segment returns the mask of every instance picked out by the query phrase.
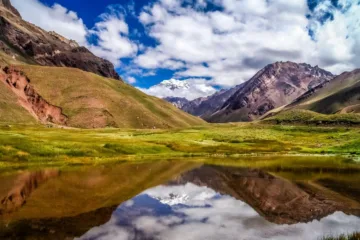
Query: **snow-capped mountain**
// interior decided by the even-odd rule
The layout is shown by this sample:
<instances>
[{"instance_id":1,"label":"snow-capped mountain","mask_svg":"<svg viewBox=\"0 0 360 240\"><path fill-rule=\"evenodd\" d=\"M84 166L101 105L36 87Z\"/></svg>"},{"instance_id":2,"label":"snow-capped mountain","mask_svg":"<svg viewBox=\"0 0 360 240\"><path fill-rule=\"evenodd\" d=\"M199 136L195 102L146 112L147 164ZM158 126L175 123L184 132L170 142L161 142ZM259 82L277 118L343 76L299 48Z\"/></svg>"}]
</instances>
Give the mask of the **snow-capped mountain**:
<instances>
[{"instance_id":1,"label":"snow-capped mountain","mask_svg":"<svg viewBox=\"0 0 360 240\"><path fill-rule=\"evenodd\" d=\"M184 81L173 79L169 79L171 80L165 80L157 85L165 87L171 90L180 89L188 89L190 88L190 84L186 81L184 79Z\"/></svg>"},{"instance_id":2,"label":"snow-capped mountain","mask_svg":"<svg viewBox=\"0 0 360 240\"><path fill-rule=\"evenodd\" d=\"M171 100L175 100L177 103L180 98L184 98L190 101L197 98L201 97L205 97L209 96L213 94L217 91L213 86L209 85L205 79L193 79L183 80L172 79L168 80L164 80L158 84L154 85L147 89L139 88L142 91L148 94L161 98L165 98L169 97L178 99L169 99ZM183 104L182 102L179 106Z\"/></svg>"},{"instance_id":3,"label":"snow-capped mountain","mask_svg":"<svg viewBox=\"0 0 360 240\"><path fill-rule=\"evenodd\" d=\"M206 206L214 197L218 195L218 193L211 189L204 186L198 186L192 183L187 183L183 185L166 185L158 186L154 188L147 190L143 193L148 195L164 204L172 206L174 205L183 204L189 206Z\"/></svg>"}]
</instances>

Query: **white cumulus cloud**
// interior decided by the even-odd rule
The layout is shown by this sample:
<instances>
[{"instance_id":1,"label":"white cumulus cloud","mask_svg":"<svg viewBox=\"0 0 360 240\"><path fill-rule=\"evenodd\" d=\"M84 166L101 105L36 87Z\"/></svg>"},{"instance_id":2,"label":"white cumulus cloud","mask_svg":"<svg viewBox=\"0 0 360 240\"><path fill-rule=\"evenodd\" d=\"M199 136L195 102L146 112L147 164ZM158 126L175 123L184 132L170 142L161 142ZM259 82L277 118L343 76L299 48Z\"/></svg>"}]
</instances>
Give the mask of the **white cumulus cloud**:
<instances>
[{"instance_id":1,"label":"white cumulus cloud","mask_svg":"<svg viewBox=\"0 0 360 240\"><path fill-rule=\"evenodd\" d=\"M87 29L81 18L78 17L77 13L73 12L58 4L55 4L51 7L44 5L40 1L36 0L10 0L14 6L20 13L24 19L48 31L55 31L60 34L70 39L76 40L79 44L85 44L86 42Z\"/></svg>"},{"instance_id":2,"label":"white cumulus cloud","mask_svg":"<svg viewBox=\"0 0 360 240\"><path fill-rule=\"evenodd\" d=\"M239 84L247 80L262 67L276 61L286 61L305 62L322 67L337 74L360 66L360 61L358 57L360 50L360 30L357 26L360 20L360 6L349 0L339 1L343 8L333 8L329 0L324 0L312 13L309 9L306 0L232 0L200 1L204 3L210 2L218 7L211 10L205 10L194 5L186 5L186 0L161 0L151 4L143 9L139 18L150 34L158 43L155 47L149 48L135 59L135 63L144 68L153 69L163 68L169 69L166 64L168 60L183 63L178 67L170 68L177 71L175 76L188 77L207 77L211 79L206 84L229 87ZM333 19L322 23L318 20L319 15L330 11L333 15ZM309 28L313 32L313 37L309 33Z\"/></svg>"}]
</instances>

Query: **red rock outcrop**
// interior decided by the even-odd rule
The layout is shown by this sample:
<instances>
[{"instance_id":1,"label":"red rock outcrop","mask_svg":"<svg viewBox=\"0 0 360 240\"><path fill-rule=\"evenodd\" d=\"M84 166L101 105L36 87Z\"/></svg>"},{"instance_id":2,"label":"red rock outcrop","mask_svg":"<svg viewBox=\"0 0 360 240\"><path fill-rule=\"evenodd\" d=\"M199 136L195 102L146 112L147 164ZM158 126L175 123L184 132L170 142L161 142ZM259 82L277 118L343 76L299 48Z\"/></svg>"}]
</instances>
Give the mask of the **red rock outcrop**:
<instances>
[{"instance_id":1,"label":"red rock outcrop","mask_svg":"<svg viewBox=\"0 0 360 240\"><path fill-rule=\"evenodd\" d=\"M48 102L42 97L39 95L31 84L29 79L22 72L18 70L13 67L6 67L1 70L0 67L0 81L4 82L13 92L18 97L20 105L28 111L42 123L52 123L62 125L67 125L67 116L64 115L61 108L53 105Z\"/></svg>"}]
</instances>

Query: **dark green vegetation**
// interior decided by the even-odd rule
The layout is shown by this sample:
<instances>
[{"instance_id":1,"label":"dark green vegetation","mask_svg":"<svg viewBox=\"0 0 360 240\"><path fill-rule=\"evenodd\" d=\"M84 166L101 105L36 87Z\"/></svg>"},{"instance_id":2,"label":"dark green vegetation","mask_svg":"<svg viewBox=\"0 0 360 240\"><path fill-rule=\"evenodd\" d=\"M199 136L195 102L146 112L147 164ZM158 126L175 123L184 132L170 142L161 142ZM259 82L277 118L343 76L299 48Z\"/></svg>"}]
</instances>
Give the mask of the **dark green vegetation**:
<instances>
[{"instance_id":1,"label":"dark green vegetation","mask_svg":"<svg viewBox=\"0 0 360 240\"><path fill-rule=\"evenodd\" d=\"M345 234L337 237L325 237L320 240L360 240L360 233L355 233L346 235Z\"/></svg>"},{"instance_id":2,"label":"dark green vegetation","mask_svg":"<svg viewBox=\"0 0 360 240\"><path fill-rule=\"evenodd\" d=\"M188 157L237 157L246 155L287 155L326 154L339 155L356 160L360 152L360 128L330 127L288 126L277 126L248 123L246 124L238 124L216 125L185 129L163 130L130 130L108 129L91 130L47 128L43 126L1 126L0 131L0 164L1 168L42 164L89 164L110 161L148 159ZM332 163L341 165L342 158L336 158L336 162L326 163L329 167ZM214 162L221 162L220 158ZM360 165L354 163L359 169Z\"/></svg>"}]
</instances>

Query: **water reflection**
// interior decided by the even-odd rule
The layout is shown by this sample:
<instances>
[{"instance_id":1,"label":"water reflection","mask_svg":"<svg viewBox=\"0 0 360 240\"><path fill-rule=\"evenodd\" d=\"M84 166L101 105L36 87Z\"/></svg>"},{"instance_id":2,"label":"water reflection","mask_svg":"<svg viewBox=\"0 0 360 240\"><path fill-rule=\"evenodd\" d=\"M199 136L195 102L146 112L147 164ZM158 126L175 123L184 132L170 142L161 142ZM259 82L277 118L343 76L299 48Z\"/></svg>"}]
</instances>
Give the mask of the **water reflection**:
<instances>
[{"instance_id":1,"label":"water reflection","mask_svg":"<svg viewBox=\"0 0 360 240\"><path fill-rule=\"evenodd\" d=\"M40 185L44 183L48 180L57 177L61 173L57 170L51 169L44 170L35 172L26 172L21 174L16 180L13 187L9 191L2 199L0 203L0 215L3 214L14 212L25 204L28 197L30 197L31 193L37 189Z\"/></svg>"},{"instance_id":2,"label":"water reflection","mask_svg":"<svg viewBox=\"0 0 360 240\"><path fill-rule=\"evenodd\" d=\"M71 239L82 235L95 226L101 225L108 221L119 204L133 197L147 189L161 184L170 180L175 176L198 166L198 164L186 162L160 161L158 162L133 164L127 163L90 167L84 167L63 169L58 177L52 178L43 183L31 181L31 194L27 195L26 202L19 203L14 211L0 212L0 239L47 239L56 240ZM28 172L22 172L0 175L0 199L8 199L13 189L18 189L18 179L22 179ZM31 175L38 175L42 171L37 171ZM44 174L50 170L43 170Z\"/></svg>"},{"instance_id":3,"label":"water reflection","mask_svg":"<svg viewBox=\"0 0 360 240\"><path fill-rule=\"evenodd\" d=\"M3 201L0 217L0 239L72 239L76 237L86 240L95 239L223 239L317 239L322 236L332 234L348 233L360 230L360 201L358 193L360 189L360 174L351 175L332 173L320 174L310 173L306 176L292 175L288 172L271 173L258 169L237 168L206 165L176 161L160 161L151 163L135 164L126 163L114 165L62 170L60 175L58 170L46 170L33 173L23 172L19 174L0 176L0 197ZM14 200L20 195L19 202Z\"/></svg>"},{"instance_id":4,"label":"water reflection","mask_svg":"<svg viewBox=\"0 0 360 240\"><path fill-rule=\"evenodd\" d=\"M302 223L290 225L278 225L265 220L249 205L230 196L222 195L207 187L200 187L191 183L177 186L162 186L151 189L123 204L115 211L110 221L102 226L94 228L79 239L83 240L94 239L182 239L285 239L317 239L325 234L351 232L358 230L360 225L360 218L349 216L341 212L336 212L318 221L312 221L306 224Z\"/></svg>"},{"instance_id":5,"label":"water reflection","mask_svg":"<svg viewBox=\"0 0 360 240\"><path fill-rule=\"evenodd\" d=\"M301 222L308 222L315 219L320 219L338 210L344 210L348 207L336 199L331 199L326 196L320 191L316 191L305 186L301 187L283 178L277 177L259 169L248 169L213 166L204 166L180 176L174 183L183 184L190 182L194 183L200 186L206 186L220 193L232 196L251 205L257 211L269 221L280 224L291 224Z\"/></svg>"},{"instance_id":6,"label":"water reflection","mask_svg":"<svg viewBox=\"0 0 360 240\"><path fill-rule=\"evenodd\" d=\"M338 234L357 231L360 227L360 217L344 213L359 213L358 209L353 209L353 205L349 205L334 195L330 197L327 193L306 187L301 187L287 180L277 177L258 169L245 169L211 166L203 166L179 176L168 184L150 189L119 206L112 216L110 221L102 226L94 228L79 239L85 240L90 239L221 239L317 239L329 234Z\"/></svg>"}]
</instances>

